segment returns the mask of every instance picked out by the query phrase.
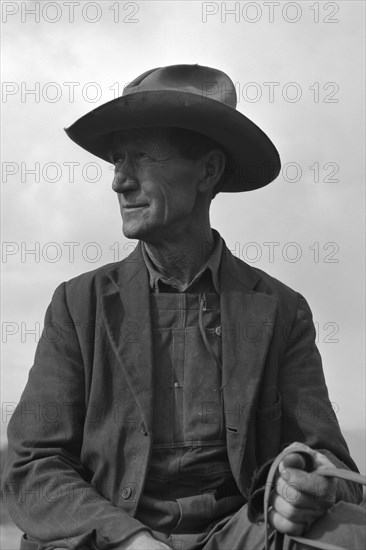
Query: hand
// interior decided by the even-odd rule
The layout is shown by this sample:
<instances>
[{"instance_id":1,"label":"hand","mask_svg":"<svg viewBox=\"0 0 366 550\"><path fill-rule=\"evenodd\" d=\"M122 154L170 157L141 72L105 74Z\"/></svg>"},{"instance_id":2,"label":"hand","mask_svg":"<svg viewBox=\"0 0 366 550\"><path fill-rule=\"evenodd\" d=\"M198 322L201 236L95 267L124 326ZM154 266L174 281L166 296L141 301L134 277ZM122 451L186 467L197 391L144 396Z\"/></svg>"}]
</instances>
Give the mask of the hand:
<instances>
[{"instance_id":1,"label":"hand","mask_svg":"<svg viewBox=\"0 0 366 550\"><path fill-rule=\"evenodd\" d=\"M128 538L126 542L120 550L171 550L171 547L160 541L151 536L147 531L142 531Z\"/></svg>"},{"instance_id":2,"label":"hand","mask_svg":"<svg viewBox=\"0 0 366 550\"><path fill-rule=\"evenodd\" d=\"M311 454L315 470L311 472L305 472L305 459L300 453L289 453L281 462L279 466L279 474L271 500L272 508L269 512L269 520L271 525L282 533L294 535L301 535L335 503L337 480L319 475L322 468L334 467L334 465L325 455L304 446Z\"/></svg>"}]
</instances>

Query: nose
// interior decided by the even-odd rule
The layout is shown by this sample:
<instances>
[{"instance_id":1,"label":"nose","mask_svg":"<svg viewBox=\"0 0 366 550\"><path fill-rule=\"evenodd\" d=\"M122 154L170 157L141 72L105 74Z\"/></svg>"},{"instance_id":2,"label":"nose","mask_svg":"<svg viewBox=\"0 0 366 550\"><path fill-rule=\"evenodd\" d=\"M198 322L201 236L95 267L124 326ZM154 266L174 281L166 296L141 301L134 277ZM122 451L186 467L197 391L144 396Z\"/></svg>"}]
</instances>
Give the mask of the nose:
<instances>
[{"instance_id":1,"label":"nose","mask_svg":"<svg viewBox=\"0 0 366 550\"><path fill-rule=\"evenodd\" d=\"M132 190L136 189L138 185L138 181L136 172L136 168L133 162L125 160L122 164L121 161L116 167L114 177L112 184L112 189L117 193L123 193Z\"/></svg>"}]
</instances>

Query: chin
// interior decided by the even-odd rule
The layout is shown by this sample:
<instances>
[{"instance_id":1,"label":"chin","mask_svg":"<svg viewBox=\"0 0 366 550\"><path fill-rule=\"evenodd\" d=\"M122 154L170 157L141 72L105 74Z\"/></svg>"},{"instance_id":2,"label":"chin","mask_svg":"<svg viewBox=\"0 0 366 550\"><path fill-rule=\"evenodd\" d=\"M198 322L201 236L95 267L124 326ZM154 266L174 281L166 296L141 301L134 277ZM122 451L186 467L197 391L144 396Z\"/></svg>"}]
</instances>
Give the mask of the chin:
<instances>
[{"instance_id":1,"label":"chin","mask_svg":"<svg viewBox=\"0 0 366 550\"><path fill-rule=\"evenodd\" d=\"M148 236L151 231L147 228L142 227L139 225L132 224L128 223L123 223L122 226L122 230L125 237L129 239L146 240L148 239Z\"/></svg>"},{"instance_id":2,"label":"chin","mask_svg":"<svg viewBox=\"0 0 366 550\"><path fill-rule=\"evenodd\" d=\"M139 233L136 231L130 228L125 228L123 225L122 230L122 231L125 237L129 239L140 239Z\"/></svg>"}]
</instances>

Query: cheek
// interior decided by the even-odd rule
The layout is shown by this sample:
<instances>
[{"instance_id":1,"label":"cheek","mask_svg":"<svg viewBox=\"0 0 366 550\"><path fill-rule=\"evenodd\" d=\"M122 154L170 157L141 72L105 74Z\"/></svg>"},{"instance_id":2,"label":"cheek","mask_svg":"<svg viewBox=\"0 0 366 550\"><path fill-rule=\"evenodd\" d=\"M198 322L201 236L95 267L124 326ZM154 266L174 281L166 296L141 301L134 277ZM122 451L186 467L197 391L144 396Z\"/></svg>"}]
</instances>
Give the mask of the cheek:
<instances>
[{"instance_id":1,"label":"cheek","mask_svg":"<svg viewBox=\"0 0 366 550\"><path fill-rule=\"evenodd\" d=\"M145 196L148 197L151 205L150 213L154 215L154 218L158 218L162 221L167 221L180 215L190 213L193 209L195 204L196 196L194 189L189 185L190 181L189 176L184 173L184 171L176 170L168 175L157 170L145 175L145 180L142 187Z\"/></svg>"},{"instance_id":2,"label":"cheek","mask_svg":"<svg viewBox=\"0 0 366 550\"><path fill-rule=\"evenodd\" d=\"M169 184L161 174L157 173L158 174L152 173L145 180L142 186L143 190L143 194L148 200L150 202L151 208L155 215L163 213L165 211L167 203L170 201L170 197L171 189L169 188Z\"/></svg>"}]
</instances>

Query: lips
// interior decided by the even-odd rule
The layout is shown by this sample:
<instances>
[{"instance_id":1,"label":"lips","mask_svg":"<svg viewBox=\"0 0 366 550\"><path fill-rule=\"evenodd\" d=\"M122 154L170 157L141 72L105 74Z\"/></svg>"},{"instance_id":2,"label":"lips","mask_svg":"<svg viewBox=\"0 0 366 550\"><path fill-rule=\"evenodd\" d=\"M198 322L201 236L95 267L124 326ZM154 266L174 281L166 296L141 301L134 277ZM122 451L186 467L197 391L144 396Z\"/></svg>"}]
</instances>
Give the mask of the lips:
<instances>
[{"instance_id":1,"label":"lips","mask_svg":"<svg viewBox=\"0 0 366 550\"><path fill-rule=\"evenodd\" d=\"M148 206L148 204L135 204L133 205L124 205L123 208L128 210L140 208Z\"/></svg>"}]
</instances>

